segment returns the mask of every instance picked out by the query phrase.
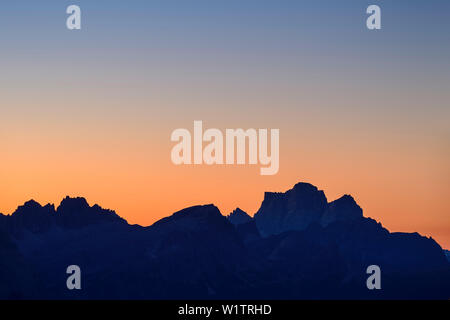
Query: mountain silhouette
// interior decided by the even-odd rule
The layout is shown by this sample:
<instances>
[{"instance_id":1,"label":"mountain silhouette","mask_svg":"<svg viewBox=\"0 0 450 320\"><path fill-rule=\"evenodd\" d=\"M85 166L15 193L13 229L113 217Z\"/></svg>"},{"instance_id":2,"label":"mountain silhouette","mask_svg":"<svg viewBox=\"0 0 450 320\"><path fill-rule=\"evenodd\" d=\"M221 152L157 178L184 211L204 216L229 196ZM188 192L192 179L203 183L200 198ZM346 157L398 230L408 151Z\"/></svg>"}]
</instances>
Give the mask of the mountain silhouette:
<instances>
[{"instance_id":1,"label":"mountain silhouette","mask_svg":"<svg viewBox=\"0 0 450 320\"><path fill-rule=\"evenodd\" d=\"M236 208L235 210L230 213L227 217L229 222L234 225L236 226L237 225L244 224L251 221L252 219L248 214L239 208Z\"/></svg>"},{"instance_id":2,"label":"mountain silhouette","mask_svg":"<svg viewBox=\"0 0 450 320\"><path fill-rule=\"evenodd\" d=\"M329 203L324 192L307 183L298 183L292 189L282 193L266 192L260 208L253 218L238 208L226 217L212 204L186 208L147 227L129 224L114 212L96 205L90 206L84 198L64 198L56 209L50 204L43 206L31 199L10 215L0 215L0 298L5 299L450 299L450 266L447 253L434 240L415 233L391 233L375 220L363 216L363 211L351 196L347 195ZM68 265L78 265L82 271L82 290L68 290L66 286ZM378 265L381 270L381 290L368 290L366 268L371 265Z\"/></svg>"},{"instance_id":3,"label":"mountain silhouette","mask_svg":"<svg viewBox=\"0 0 450 320\"><path fill-rule=\"evenodd\" d=\"M291 230L304 230L312 224L316 223L325 226L333 222L340 220L346 220L348 221L362 217L362 210L350 195L346 195L339 199L329 203L323 191L312 185L307 183L297 183L294 188L284 193L280 193L266 192L261 207L255 215L255 221L262 236L267 236L284 232Z\"/></svg>"}]
</instances>

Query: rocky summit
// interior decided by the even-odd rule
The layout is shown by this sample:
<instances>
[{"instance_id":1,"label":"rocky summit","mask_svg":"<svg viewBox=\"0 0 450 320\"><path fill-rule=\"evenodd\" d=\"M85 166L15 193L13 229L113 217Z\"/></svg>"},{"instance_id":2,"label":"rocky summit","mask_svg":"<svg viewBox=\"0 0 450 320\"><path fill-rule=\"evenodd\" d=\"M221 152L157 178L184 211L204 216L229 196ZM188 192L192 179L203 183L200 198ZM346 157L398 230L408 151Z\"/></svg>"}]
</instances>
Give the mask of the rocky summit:
<instances>
[{"instance_id":1,"label":"rocky summit","mask_svg":"<svg viewBox=\"0 0 450 320\"><path fill-rule=\"evenodd\" d=\"M363 218L362 210L350 195L345 195L329 204L323 191L312 185L307 183L298 183L291 189L284 193L266 192L261 206L254 218L259 231L263 237L279 234L291 230L304 230L313 224L318 224L324 226L339 220L349 220Z\"/></svg>"}]
</instances>

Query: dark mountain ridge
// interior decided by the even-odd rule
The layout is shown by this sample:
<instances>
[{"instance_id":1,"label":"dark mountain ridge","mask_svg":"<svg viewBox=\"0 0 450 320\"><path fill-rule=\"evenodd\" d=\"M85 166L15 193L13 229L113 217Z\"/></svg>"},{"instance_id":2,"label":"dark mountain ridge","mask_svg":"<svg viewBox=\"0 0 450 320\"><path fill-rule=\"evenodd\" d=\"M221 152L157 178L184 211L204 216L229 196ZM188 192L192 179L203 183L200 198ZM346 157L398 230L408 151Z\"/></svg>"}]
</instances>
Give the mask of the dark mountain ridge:
<instances>
[{"instance_id":1,"label":"dark mountain ridge","mask_svg":"<svg viewBox=\"0 0 450 320\"><path fill-rule=\"evenodd\" d=\"M228 220L231 224L236 225L244 224L248 222L252 221L252 218L245 212L239 208L236 208L235 210L230 213L227 217Z\"/></svg>"},{"instance_id":2,"label":"dark mountain ridge","mask_svg":"<svg viewBox=\"0 0 450 320\"><path fill-rule=\"evenodd\" d=\"M254 217L256 224L262 236L268 236L281 233L290 230L305 230L310 224L317 223L325 226L333 222L340 220L344 220L349 221L355 219L363 218L362 210L350 195L345 195L329 204L323 191L310 184L301 182L297 184L291 189L284 193L280 193L266 192L262 204L260 208Z\"/></svg>"},{"instance_id":3,"label":"dark mountain ridge","mask_svg":"<svg viewBox=\"0 0 450 320\"><path fill-rule=\"evenodd\" d=\"M450 265L443 250L434 240L415 233L391 233L374 220L363 216L362 210L351 196L347 195L328 203L323 191L307 183L299 183L285 193L266 193L260 209L253 218L238 208L225 218L214 205L195 206L181 210L146 227L130 225L113 211L89 205L84 198L65 198L57 208L50 204L43 206L32 200L19 207L11 216L0 215L0 284L0 298L21 299L254 299L262 298L281 299L450 299ZM82 290L67 290L66 285L66 267L73 264L79 265L82 270ZM373 264L380 266L382 274L382 290L368 290L366 286L366 268Z\"/></svg>"}]
</instances>

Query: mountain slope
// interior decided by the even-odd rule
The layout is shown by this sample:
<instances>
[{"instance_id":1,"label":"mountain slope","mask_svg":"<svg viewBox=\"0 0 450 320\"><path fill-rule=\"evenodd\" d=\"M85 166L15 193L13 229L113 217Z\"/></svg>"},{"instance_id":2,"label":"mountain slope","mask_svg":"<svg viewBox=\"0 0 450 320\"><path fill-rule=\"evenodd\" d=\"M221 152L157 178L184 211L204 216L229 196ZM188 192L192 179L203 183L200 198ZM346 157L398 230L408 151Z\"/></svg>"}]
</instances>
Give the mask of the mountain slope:
<instances>
[{"instance_id":1,"label":"mountain slope","mask_svg":"<svg viewBox=\"0 0 450 320\"><path fill-rule=\"evenodd\" d=\"M130 225L113 211L104 209L97 205L90 206L84 198L65 198L57 208L52 205L42 206L34 201L27 202L9 216L0 215L0 279L4 284L0 290L0 298L65 299L278 299L446 299L450 298L450 265L443 250L434 240L415 233L391 233L374 220L363 216L362 210L351 196L346 195L337 200L328 203L324 193L310 184L300 183L285 193L266 193L263 203L253 219L238 208L226 218L214 205L196 206L184 209L147 227ZM79 265L82 271L82 290L66 290L66 267L73 264ZM367 266L377 264L382 271L382 290L371 291L366 288Z\"/></svg>"}]
</instances>

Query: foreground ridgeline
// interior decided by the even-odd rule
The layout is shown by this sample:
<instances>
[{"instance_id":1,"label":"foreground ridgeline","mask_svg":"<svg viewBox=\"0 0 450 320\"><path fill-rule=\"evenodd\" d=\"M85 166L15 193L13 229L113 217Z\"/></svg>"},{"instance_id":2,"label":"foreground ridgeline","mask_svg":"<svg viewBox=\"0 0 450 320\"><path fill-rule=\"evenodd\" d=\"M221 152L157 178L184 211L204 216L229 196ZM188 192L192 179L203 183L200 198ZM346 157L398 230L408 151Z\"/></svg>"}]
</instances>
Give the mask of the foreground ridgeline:
<instances>
[{"instance_id":1,"label":"foreground ridgeline","mask_svg":"<svg viewBox=\"0 0 450 320\"><path fill-rule=\"evenodd\" d=\"M434 240L415 233L391 233L374 220L363 216L362 210L350 195L329 203L324 193L308 183L299 183L285 193L267 192L260 208L253 218L238 208L225 218L214 205L197 206L184 209L147 227L130 225L113 211L102 209L99 205L90 206L84 198L65 198L57 208L52 205L42 206L34 201L27 202L8 217L0 214L0 298L5 299L450 299L450 265L445 252ZM79 274L72 287L65 271ZM370 287L368 271L376 273L379 278Z\"/></svg>"}]
</instances>

